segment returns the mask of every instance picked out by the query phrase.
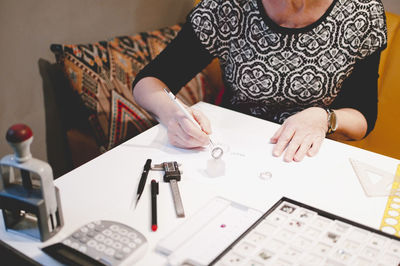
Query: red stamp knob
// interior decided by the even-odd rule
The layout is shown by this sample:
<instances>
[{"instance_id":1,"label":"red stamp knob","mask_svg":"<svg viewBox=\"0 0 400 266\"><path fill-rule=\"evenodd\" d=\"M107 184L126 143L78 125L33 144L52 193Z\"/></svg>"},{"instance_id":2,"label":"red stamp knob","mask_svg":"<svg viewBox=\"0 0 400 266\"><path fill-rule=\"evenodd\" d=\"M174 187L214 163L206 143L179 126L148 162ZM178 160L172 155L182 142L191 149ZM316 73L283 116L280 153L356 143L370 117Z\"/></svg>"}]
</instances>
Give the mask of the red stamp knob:
<instances>
[{"instance_id":1,"label":"red stamp knob","mask_svg":"<svg viewBox=\"0 0 400 266\"><path fill-rule=\"evenodd\" d=\"M6 134L6 140L12 143L19 143L24 141L28 139L33 136L32 129L31 131L30 127L24 124L15 124L9 128Z\"/></svg>"}]
</instances>

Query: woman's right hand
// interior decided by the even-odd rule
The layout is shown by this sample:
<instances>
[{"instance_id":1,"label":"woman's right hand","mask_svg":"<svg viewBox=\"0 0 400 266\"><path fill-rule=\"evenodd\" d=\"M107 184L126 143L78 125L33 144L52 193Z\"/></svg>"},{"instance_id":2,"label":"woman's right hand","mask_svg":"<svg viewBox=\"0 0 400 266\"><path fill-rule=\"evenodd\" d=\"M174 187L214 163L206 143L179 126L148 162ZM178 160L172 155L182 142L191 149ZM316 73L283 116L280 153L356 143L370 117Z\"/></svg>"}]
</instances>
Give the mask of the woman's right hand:
<instances>
[{"instance_id":1,"label":"woman's right hand","mask_svg":"<svg viewBox=\"0 0 400 266\"><path fill-rule=\"evenodd\" d=\"M167 128L168 132L168 138L170 143L175 146L181 148L195 148L205 146L209 144L209 134L211 134L211 128L210 123L208 119L201 111L185 106L185 107L198 123L201 127L201 129L185 116L181 110L177 108L172 114L166 123Z\"/></svg>"},{"instance_id":2,"label":"woman's right hand","mask_svg":"<svg viewBox=\"0 0 400 266\"><path fill-rule=\"evenodd\" d=\"M137 83L133 91L135 101L143 108L158 118L161 123L167 127L169 140L172 145L182 148L194 148L209 145L209 139L208 134L211 134L211 128L210 123L206 116L201 111L188 107L182 103L181 103L198 123L201 127L201 129L188 118L185 115L171 100L165 92L163 88L168 87L158 79L151 77L145 77Z\"/></svg>"}]
</instances>

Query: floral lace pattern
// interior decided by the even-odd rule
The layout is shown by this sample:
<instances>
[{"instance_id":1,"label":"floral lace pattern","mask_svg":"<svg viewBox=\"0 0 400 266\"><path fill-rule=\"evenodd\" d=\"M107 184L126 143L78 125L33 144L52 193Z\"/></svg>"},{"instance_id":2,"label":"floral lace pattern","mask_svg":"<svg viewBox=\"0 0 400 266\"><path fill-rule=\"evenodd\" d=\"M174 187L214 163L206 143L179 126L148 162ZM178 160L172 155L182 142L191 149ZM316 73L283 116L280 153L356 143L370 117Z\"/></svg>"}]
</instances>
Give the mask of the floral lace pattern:
<instances>
[{"instance_id":1,"label":"floral lace pattern","mask_svg":"<svg viewBox=\"0 0 400 266\"><path fill-rule=\"evenodd\" d=\"M344 80L349 77L357 60L361 60L386 46L387 38L384 9L380 0L335 0L322 17L314 23L301 29L282 28L269 19L264 10L260 0L202 0L192 12L189 17L192 26L200 41L209 52L220 59L225 85L230 92L228 101L233 107L257 116L280 123L289 116L299 111L312 106L329 106L340 92Z\"/></svg>"}]
</instances>

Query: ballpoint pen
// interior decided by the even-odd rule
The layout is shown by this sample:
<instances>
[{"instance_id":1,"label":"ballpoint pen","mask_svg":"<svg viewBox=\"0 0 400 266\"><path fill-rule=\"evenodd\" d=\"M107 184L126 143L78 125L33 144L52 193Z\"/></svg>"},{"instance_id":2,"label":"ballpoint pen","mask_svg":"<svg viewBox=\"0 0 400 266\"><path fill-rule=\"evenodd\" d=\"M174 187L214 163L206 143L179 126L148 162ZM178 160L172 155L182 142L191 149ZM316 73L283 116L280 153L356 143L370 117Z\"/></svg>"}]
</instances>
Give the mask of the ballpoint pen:
<instances>
[{"instance_id":1,"label":"ballpoint pen","mask_svg":"<svg viewBox=\"0 0 400 266\"><path fill-rule=\"evenodd\" d=\"M184 114L187 118L191 120L200 130L201 128L201 126L199 124L193 117L186 109L178 100L174 94L167 88L164 88L164 90L169 97L175 104ZM223 149L219 146L217 144L216 146L209 135L209 137L211 146L212 146L211 154L214 159L218 159L222 157L223 153Z\"/></svg>"},{"instance_id":2,"label":"ballpoint pen","mask_svg":"<svg viewBox=\"0 0 400 266\"><path fill-rule=\"evenodd\" d=\"M148 158L144 166L140 181L138 186L137 193L137 197L135 207L136 209L136 207L144 189L147 178L149 172L151 167L151 164L152 160Z\"/></svg>"},{"instance_id":3,"label":"ballpoint pen","mask_svg":"<svg viewBox=\"0 0 400 266\"><path fill-rule=\"evenodd\" d=\"M153 179L151 182L151 221L152 219L151 227L152 231L156 231L158 227L157 222L157 196L159 193L159 183L155 180Z\"/></svg>"}]
</instances>

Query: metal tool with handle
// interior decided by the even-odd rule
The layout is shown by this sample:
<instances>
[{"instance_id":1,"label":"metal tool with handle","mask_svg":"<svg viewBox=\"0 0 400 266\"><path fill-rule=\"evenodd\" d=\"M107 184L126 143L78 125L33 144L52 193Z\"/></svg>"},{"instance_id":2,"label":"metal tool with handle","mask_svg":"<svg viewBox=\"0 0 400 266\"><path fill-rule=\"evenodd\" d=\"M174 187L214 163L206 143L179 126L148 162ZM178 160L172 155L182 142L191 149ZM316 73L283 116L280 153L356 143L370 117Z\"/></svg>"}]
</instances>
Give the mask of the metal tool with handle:
<instances>
[{"instance_id":1,"label":"metal tool with handle","mask_svg":"<svg viewBox=\"0 0 400 266\"><path fill-rule=\"evenodd\" d=\"M185 217L184 210L181 197L179 190L178 184L177 182L181 180L181 174L182 174L178 167L178 163L175 161L171 162L165 162L161 164L157 164L152 167L152 170L161 170L165 171L164 178L163 177L164 182L166 182L170 183L174 204L177 216L180 217Z\"/></svg>"}]
</instances>

